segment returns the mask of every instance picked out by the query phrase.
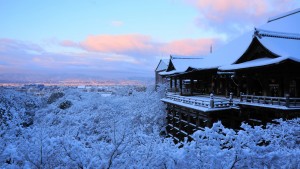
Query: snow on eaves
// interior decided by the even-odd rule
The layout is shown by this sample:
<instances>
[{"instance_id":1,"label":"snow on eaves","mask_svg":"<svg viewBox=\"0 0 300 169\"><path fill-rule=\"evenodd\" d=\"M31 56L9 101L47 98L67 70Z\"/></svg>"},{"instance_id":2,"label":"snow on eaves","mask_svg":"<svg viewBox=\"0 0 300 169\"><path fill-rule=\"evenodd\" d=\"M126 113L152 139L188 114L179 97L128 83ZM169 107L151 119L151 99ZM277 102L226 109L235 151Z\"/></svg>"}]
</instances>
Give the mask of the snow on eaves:
<instances>
[{"instance_id":1,"label":"snow on eaves","mask_svg":"<svg viewBox=\"0 0 300 169\"><path fill-rule=\"evenodd\" d=\"M172 58L171 61L176 71L183 72L184 72L190 67L196 66L200 65L203 60L203 58L179 58L181 59L177 58Z\"/></svg>"},{"instance_id":2,"label":"snow on eaves","mask_svg":"<svg viewBox=\"0 0 300 169\"><path fill-rule=\"evenodd\" d=\"M223 47L217 50L211 54L207 56L206 56L201 65L198 65L198 67L194 67L201 70L203 69L219 68L220 66L232 64L240 58L248 48L253 38L253 31L251 31L233 40Z\"/></svg>"},{"instance_id":3,"label":"snow on eaves","mask_svg":"<svg viewBox=\"0 0 300 169\"><path fill-rule=\"evenodd\" d=\"M169 67L172 63L175 69L176 70L168 70L164 72L160 72L159 74L164 76L165 75L170 75L184 73L190 68L198 70L216 69L221 66L226 65L233 64L247 49L253 38L253 31L247 33L228 43L227 45L220 49L215 51L215 52L204 57L197 57L175 56L171 56Z\"/></svg>"},{"instance_id":4,"label":"snow on eaves","mask_svg":"<svg viewBox=\"0 0 300 169\"><path fill-rule=\"evenodd\" d=\"M260 38L265 37L269 37L280 38L291 39L300 40L300 34L293 33L279 32L269 31L255 28L255 33L254 31L255 36L259 37Z\"/></svg>"},{"instance_id":5,"label":"snow on eaves","mask_svg":"<svg viewBox=\"0 0 300 169\"><path fill-rule=\"evenodd\" d=\"M291 60L296 62L300 62L300 40L291 39L283 38L265 37L261 37L263 38L258 39L263 46L273 53L279 57L275 58L261 58L242 63L238 64L234 64L226 65L219 67L219 70L224 71L234 70L241 69L256 67L258 67L268 65L277 64L286 60Z\"/></svg>"},{"instance_id":6,"label":"snow on eaves","mask_svg":"<svg viewBox=\"0 0 300 169\"><path fill-rule=\"evenodd\" d=\"M282 57L286 57L298 59L300 60L300 40L290 39L282 38L264 37L260 39L259 38L260 43L270 51L275 54Z\"/></svg>"},{"instance_id":7,"label":"snow on eaves","mask_svg":"<svg viewBox=\"0 0 300 169\"><path fill-rule=\"evenodd\" d=\"M274 59L270 58L261 58L245 62L239 64L235 64L223 66L219 68L219 70L224 71L235 70L248 68L259 67L267 65L276 64L285 60L289 59L289 57L279 57Z\"/></svg>"},{"instance_id":8,"label":"snow on eaves","mask_svg":"<svg viewBox=\"0 0 300 169\"><path fill-rule=\"evenodd\" d=\"M165 76L174 74L179 73L181 72L174 70L170 71L164 71L159 73L159 75Z\"/></svg>"}]
</instances>

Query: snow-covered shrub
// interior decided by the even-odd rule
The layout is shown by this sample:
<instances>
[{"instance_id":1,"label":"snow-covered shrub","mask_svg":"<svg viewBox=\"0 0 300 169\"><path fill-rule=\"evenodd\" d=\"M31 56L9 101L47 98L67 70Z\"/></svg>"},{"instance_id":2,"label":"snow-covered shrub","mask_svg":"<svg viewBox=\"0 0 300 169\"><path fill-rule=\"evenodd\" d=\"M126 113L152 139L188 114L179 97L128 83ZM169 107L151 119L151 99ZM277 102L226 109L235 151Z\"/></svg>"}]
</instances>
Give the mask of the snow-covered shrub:
<instances>
[{"instance_id":1,"label":"snow-covered shrub","mask_svg":"<svg viewBox=\"0 0 300 169\"><path fill-rule=\"evenodd\" d=\"M70 108L72 106L72 102L68 100L64 101L63 102L59 104L59 108L64 110Z\"/></svg>"},{"instance_id":2,"label":"snow-covered shrub","mask_svg":"<svg viewBox=\"0 0 300 169\"><path fill-rule=\"evenodd\" d=\"M56 93L52 93L48 99L47 102L49 104L56 102L58 99L64 96L64 93L60 92L54 92Z\"/></svg>"}]
</instances>

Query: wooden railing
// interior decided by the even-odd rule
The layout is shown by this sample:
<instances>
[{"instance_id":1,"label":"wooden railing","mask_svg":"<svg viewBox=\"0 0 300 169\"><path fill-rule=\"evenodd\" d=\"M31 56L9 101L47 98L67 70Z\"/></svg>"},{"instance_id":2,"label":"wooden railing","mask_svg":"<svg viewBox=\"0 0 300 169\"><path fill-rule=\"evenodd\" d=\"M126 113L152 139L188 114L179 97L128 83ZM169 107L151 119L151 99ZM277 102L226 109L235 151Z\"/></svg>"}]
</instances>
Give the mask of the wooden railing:
<instances>
[{"instance_id":1,"label":"wooden railing","mask_svg":"<svg viewBox=\"0 0 300 169\"><path fill-rule=\"evenodd\" d=\"M300 98L281 97L273 97L263 96L245 95L241 95L240 98L240 102L243 102L257 104L273 105L280 106L284 106L288 108L300 108Z\"/></svg>"},{"instance_id":2,"label":"wooden railing","mask_svg":"<svg viewBox=\"0 0 300 169\"><path fill-rule=\"evenodd\" d=\"M211 95L210 94L209 99L207 99L193 98L189 97L181 96L170 93L166 93L166 98L171 100L179 102L196 106L208 108L227 108L233 105L232 102L232 100L228 99L217 100L213 98L213 95Z\"/></svg>"},{"instance_id":3,"label":"wooden railing","mask_svg":"<svg viewBox=\"0 0 300 169\"><path fill-rule=\"evenodd\" d=\"M280 97L257 96L253 95L240 95L240 99L238 102L237 100L233 101L232 96L232 95L228 98L215 98L212 94L209 96L193 97L181 96L177 94L168 92L166 94L166 99L169 99L178 102L195 106L199 107L210 108L227 108L236 106L239 103L246 103L255 105L260 106L282 106L288 108L300 108L300 98Z\"/></svg>"}]
</instances>

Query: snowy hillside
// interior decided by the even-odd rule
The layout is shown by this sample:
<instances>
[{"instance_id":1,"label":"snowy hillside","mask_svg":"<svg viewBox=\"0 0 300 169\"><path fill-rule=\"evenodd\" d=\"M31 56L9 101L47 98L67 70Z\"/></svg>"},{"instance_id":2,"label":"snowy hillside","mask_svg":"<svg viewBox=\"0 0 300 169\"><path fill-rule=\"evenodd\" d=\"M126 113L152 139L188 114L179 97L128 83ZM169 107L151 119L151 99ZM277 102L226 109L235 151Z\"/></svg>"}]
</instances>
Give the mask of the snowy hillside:
<instances>
[{"instance_id":1,"label":"snowy hillside","mask_svg":"<svg viewBox=\"0 0 300 169\"><path fill-rule=\"evenodd\" d=\"M270 125L265 129L258 127L252 128L245 124L241 127L245 129L237 132L223 127L220 123L216 123L211 129L196 132L193 137L195 141L175 145L170 138L164 138L165 114L165 108L160 99L163 91L156 92L150 87L143 91L132 91L128 94L129 89L125 88L108 97L103 97L99 94L83 92L77 89L67 88L60 92L52 93L39 97L9 89L0 89L0 168L179 168L284 168L300 168L300 119L288 121L279 121L280 125Z\"/></svg>"}]
</instances>

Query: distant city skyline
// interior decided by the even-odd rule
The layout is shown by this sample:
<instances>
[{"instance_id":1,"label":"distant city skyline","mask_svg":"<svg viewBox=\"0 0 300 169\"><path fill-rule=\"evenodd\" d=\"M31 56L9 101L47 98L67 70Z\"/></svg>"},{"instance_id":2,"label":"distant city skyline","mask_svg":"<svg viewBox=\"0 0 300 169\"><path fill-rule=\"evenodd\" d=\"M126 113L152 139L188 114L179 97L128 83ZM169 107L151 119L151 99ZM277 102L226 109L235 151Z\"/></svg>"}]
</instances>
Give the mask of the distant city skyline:
<instances>
[{"instance_id":1,"label":"distant city skyline","mask_svg":"<svg viewBox=\"0 0 300 169\"><path fill-rule=\"evenodd\" d=\"M239 0L151 0L139 1L135 0L123 1L85 0L46 1L30 0L26 1L6 0L0 0L0 82L23 81L36 81L74 79L94 80L109 79L141 79L154 77L154 70L160 58L168 58L170 54L193 56L206 56L210 51L210 45L215 50L234 38L267 22L268 18L281 14L300 7L300 1L294 0L255 0L251 1Z\"/></svg>"}]
</instances>

